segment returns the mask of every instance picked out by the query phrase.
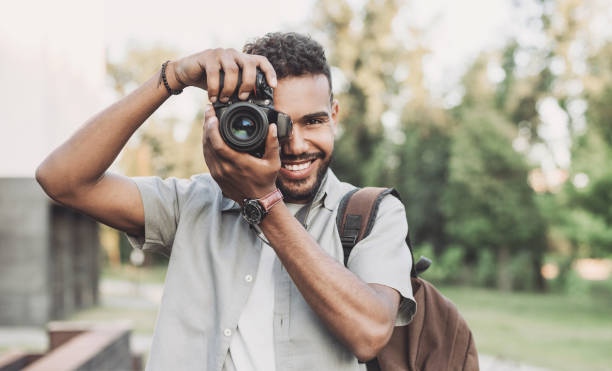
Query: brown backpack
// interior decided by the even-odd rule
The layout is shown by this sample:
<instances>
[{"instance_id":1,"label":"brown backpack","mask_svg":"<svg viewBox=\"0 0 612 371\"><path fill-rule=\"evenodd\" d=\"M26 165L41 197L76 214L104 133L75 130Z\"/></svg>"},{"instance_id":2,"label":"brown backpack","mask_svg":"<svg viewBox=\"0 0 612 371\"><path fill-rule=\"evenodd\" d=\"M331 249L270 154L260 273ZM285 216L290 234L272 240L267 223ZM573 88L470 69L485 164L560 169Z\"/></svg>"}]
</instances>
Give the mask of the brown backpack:
<instances>
[{"instance_id":1,"label":"brown backpack","mask_svg":"<svg viewBox=\"0 0 612 371\"><path fill-rule=\"evenodd\" d=\"M417 263L413 263L406 278L411 280L414 297L417 303L417 311L409 325L395 327L389 342L375 358L367 363L368 371L380 370L385 371L430 371L459 370L472 371L479 370L478 356L471 331L453 303L445 297L430 283L418 277L420 273L427 269L432 262L422 256ZM367 187L362 189L356 189L346 194L340 202L337 218L337 225L344 251L344 261L346 265L351 250L358 242L369 234L374 224L379 205L383 198L390 194L400 199L399 194L394 189L388 188ZM406 241L412 255L412 249L409 236L406 236Z\"/></svg>"}]
</instances>

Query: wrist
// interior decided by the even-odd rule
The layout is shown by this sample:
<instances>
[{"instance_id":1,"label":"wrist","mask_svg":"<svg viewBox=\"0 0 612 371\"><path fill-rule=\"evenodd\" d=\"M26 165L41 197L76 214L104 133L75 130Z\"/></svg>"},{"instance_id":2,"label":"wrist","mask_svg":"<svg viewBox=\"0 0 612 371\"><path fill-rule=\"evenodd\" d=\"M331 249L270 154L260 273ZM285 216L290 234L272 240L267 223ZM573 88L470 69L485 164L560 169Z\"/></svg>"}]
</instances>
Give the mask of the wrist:
<instances>
[{"instance_id":1,"label":"wrist","mask_svg":"<svg viewBox=\"0 0 612 371\"><path fill-rule=\"evenodd\" d=\"M158 87L163 87L166 91L168 95L176 95L181 94L185 85L177 77L175 69L175 64L169 60L162 64L158 81Z\"/></svg>"},{"instance_id":2,"label":"wrist","mask_svg":"<svg viewBox=\"0 0 612 371\"><path fill-rule=\"evenodd\" d=\"M178 77L177 73L178 61L170 61L167 66L166 70L166 74L168 82L172 90L182 90L188 86Z\"/></svg>"},{"instance_id":3,"label":"wrist","mask_svg":"<svg viewBox=\"0 0 612 371\"><path fill-rule=\"evenodd\" d=\"M275 206L282 202L283 196L279 189L275 188L273 191L260 198L254 199L244 199L242 203L242 216L250 225L257 225L266 217Z\"/></svg>"}]
</instances>

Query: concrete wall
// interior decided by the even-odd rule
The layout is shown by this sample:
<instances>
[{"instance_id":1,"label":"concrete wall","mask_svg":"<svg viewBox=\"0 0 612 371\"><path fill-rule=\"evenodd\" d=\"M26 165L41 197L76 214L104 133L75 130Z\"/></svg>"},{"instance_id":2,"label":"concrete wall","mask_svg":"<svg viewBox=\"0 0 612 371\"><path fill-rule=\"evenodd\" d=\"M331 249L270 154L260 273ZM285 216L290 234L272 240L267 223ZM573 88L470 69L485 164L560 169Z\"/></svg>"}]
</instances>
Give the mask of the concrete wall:
<instances>
[{"instance_id":1,"label":"concrete wall","mask_svg":"<svg viewBox=\"0 0 612 371\"><path fill-rule=\"evenodd\" d=\"M0 179L0 325L10 325L43 324L48 320L50 310L48 264L50 226L49 222L50 206L49 202L34 179L20 178Z\"/></svg>"},{"instance_id":2,"label":"concrete wall","mask_svg":"<svg viewBox=\"0 0 612 371\"><path fill-rule=\"evenodd\" d=\"M63 318L77 309L91 306L97 302L99 266L99 244L97 223L89 218L53 203L46 197L35 180L31 178L0 178L0 325L42 325L50 320Z\"/></svg>"}]
</instances>

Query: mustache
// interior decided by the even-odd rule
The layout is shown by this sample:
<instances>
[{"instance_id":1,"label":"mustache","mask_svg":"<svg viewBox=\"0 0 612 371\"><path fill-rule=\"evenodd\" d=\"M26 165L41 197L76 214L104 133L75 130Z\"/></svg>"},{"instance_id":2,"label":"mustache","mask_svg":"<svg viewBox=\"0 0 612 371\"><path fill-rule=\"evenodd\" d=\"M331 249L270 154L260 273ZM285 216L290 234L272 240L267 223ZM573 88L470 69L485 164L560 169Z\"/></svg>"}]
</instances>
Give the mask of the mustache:
<instances>
[{"instance_id":1,"label":"mustache","mask_svg":"<svg viewBox=\"0 0 612 371\"><path fill-rule=\"evenodd\" d=\"M280 157L281 161L292 161L296 162L301 161L306 161L318 159L324 159L325 157L324 153L322 152L317 152L313 153L307 153L296 155L285 154L281 153Z\"/></svg>"}]
</instances>

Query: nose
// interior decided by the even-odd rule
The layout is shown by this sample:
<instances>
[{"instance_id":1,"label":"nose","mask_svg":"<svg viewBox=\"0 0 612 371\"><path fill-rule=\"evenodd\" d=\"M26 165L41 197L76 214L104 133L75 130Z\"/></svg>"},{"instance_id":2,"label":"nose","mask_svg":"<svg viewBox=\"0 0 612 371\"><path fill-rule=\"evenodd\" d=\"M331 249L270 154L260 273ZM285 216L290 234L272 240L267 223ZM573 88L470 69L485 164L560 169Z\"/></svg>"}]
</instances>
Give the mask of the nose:
<instances>
[{"instance_id":1,"label":"nose","mask_svg":"<svg viewBox=\"0 0 612 371\"><path fill-rule=\"evenodd\" d=\"M289 137L285 142L282 147L282 152L286 154L293 155L299 155L307 152L308 146L307 140L304 135L304 129L298 124L294 124L291 133Z\"/></svg>"}]
</instances>

